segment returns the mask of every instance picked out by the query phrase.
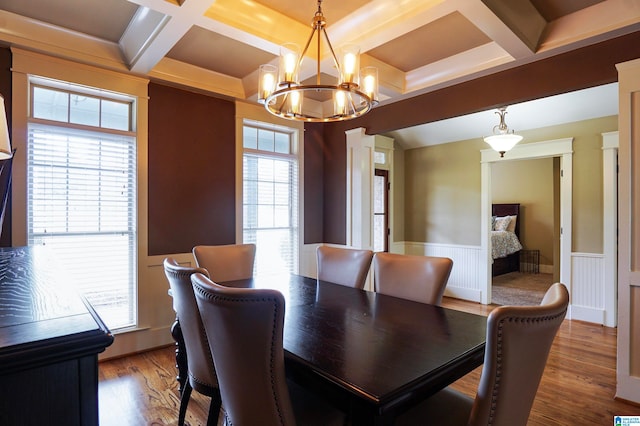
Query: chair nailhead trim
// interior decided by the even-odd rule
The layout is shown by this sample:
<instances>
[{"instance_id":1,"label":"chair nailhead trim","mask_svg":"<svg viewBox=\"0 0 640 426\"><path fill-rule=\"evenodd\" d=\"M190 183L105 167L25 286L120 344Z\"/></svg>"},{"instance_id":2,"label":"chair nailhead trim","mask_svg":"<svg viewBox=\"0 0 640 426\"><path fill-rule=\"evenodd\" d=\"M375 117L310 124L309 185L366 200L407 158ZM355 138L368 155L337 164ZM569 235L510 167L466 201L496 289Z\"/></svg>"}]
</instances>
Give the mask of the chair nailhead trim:
<instances>
[{"instance_id":1,"label":"chair nailhead trim","mask_svg":"<svg viewBox=\"0 0 640 426\"><path fill-rule=\"evenodd\" d=\"M490 405L491 409L489 414L488 425L494 424L495 416L498 404L497 396L498 396L500 386L503 367L503 328L505 322L514 323L536 323L552 321L565 316L566 310L563 311L555 315L551 315L539 317L505 317L499 321L497 335L497 350L496 375L492 391L492 397Z\"/></svg>"}]
</instances>

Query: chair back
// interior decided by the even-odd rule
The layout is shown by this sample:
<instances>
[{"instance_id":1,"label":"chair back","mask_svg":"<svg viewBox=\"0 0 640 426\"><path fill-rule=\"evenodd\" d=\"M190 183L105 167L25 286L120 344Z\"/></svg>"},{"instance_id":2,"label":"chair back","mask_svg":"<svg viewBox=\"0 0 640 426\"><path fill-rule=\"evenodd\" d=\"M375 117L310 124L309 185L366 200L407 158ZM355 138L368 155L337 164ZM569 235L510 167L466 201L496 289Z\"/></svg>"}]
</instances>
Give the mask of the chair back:
<instances>
[{"instance_id":1,"label":"chair back","mask_svg":"<svg viewBox=\"0 0 640 426\"><path fill-rule=\"evenodd\" d=\"M180 323L186 349L189 381L193 388L204 394L210 394L211 390L203 389L200 384L213 388L218 387L213 360L200 316L191 281L191 275L195 273L207 274L205 269L181 266L172 258L166 258L163 263L165 274L169 282L173 300L173 305Z\"/></svg>"},{"instance_id":2,"label":"chair back","mask_svg":"<svg viewBox=\"0 0 640 426\"><path fill-rule=\"evenodd\" d=\"M375 291L384 294L429 304L440 305L453 265L453 260L443 257L405 255L380 252L373 257Z\"/></svg>"},{"instance_id":3,"label":"chair back","mask_svg":"<svg viewBox=\"0 0 640 426\"><path fill-rule=\"evenodd\" d=\"M373 251L369 250L342 248L327 246L319 246L317 249L317 257L318 279L322 281L326 281L351 287L363 289L367 278L373 256Z\"/></svg>"},{"instance_id":4,"label":"chair back","mask_svg":"<svg viewBox=\"0 0 640 426\"><path fill-rule=\"evenodd\" d=\"M295 420L285 375L283 341L283 334L285 303L283 295L279 291L268 289L238 288L224 287L214 283L202 274L194 274L191 278L200 312L206 330L218 373L218 377L223 404L228 423L237 426L248 426L295 425Z\"/></svg>"},{"instance_id":5,"label":"chair back","mask_svg":"<svg viewBox=\"0 0 640 426\"><path fill-rule=\"evenodd\" d=\"M485 425L526 425L529 415L547 360L551 346L558 329L565 317L569 300L569 295L565 285L556 282L546 293L540 306L502 306L495 309L489 314L487 322L487 337L484 364L477 393L468 424L476 426Z\"/></svg>"},{"instance_id":6,"label":"chair back","mask_svg":"<svg viewBox=\"0 0 640 426\"><path fill-rule=\"evenodd\" d=\"M195 246L192 251L195 260L198 267L205 268L208 272L210 279L216 282L222 282L252 278L253 274L256 248L255 244L232 244L230 245L205 245Z\"/></svg>"}]
</instances>

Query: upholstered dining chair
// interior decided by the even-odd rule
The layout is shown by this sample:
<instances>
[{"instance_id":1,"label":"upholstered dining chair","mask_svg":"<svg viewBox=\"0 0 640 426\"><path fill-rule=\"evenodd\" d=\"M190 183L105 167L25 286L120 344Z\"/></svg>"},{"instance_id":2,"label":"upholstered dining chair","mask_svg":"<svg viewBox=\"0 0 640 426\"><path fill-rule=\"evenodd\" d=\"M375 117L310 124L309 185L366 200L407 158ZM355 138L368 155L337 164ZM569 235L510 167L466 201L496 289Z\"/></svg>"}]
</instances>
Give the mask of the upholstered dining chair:
<instances>
[{"instance_id":1,"label":"upholstered dining chair","mask_svg":"<svg viewBox=\"0 0 640 426\"><path fill-rule=\"evenodd\" d=\"M375 254L373 261L374 275L374 287L376 292L429 304L440 305L453 265L453 261L445 257L421 256L408 255L380 252Z\"/></svg>"},{"instance_id":2,"label":"upholstered dining chair","mask_svg":"<svg viewBox=\"0 0 640 426\"><path fill-rule=\"evenodd\" d=\"M192 250L197 266L207 270L211 279L216 282L221 282L251 278L253 275L256 248L255 244L231 244L229 245L203 245L195 246Z\"/></svg>"},{"instance_id":3,"label":"upholstered dining chair","mask_svg":"<svg viewBox=\"0 0 640 426\"><path fill-rule=\"evenodd\" d=\"M322 245L317 248L317 276L319 280L326 281L356 288L363 289L367 278L373 256L373 251L369 250L342 248Z\"/></svg>"},{"instance_id":4,"label":"upholstered dining chair","mask_svg":"<svg viewBox=\"0 0 640 426\"><path fill-rule=\"evenodd\" d=\"M165 274L169 282L174 308L180 324L186 349L188 374L181 397L178 421L179 426L184 424L187 407L191 396L192 389L211 398L208 416L207 425L216 425L220 413L221 401L220 393L212 357L194 294L190 276L195 273L207 274L205 269L181 266L172 258L166 258L163 263Z\"/></svg>"},{"instance_id":5,"label":"upholstered dining chair","mask_svg":"<svg viewBox=\"0 0 640 426\"><path fill-rule=\"evenodd\" d=\"M266 289L224 287L216 284L202 274L194 274L191 279L199 308L216 366L224 410L226 425L241 426L259 425L263 426L318 425L328 426L344 424L346 415L299 387L290 388L294 384L288 384L285 373L283 338L285 303L283 295L276 290Z\"/></svg>"},{"instance_id":6,"label":"upholstered dining chair","mask_svg":"<svg viewBox=\"0 0 640 426\"><path fill-rule=\"evenodd\" d=\"M501 306L494 309L488 316L486 345L484 363L475 399L449 388L441 391L399 417L396 424L400 426L432 424L436 425L503 426L526 425L547 360L550 349L558 329L565 317L569 300L569 295L565 285L556 282L546 293L540 305L536 306Z\"/></svg>"}]
</instances>

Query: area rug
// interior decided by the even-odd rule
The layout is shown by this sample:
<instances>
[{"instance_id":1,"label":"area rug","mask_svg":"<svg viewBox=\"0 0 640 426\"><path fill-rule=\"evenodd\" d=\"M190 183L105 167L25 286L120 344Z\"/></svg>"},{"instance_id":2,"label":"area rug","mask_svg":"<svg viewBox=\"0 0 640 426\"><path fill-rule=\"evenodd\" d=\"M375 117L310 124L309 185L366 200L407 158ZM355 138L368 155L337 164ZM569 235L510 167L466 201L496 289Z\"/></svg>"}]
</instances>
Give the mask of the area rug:
<instances>
[{"instance_id":1,"label":"area rug","mask_svg":"<svg viewBox=\"0 0 640 426\"><path fill-rule=\"evenodd\" d=\"M516 272L512 272L498 276L492 278L492 303L500 305L535 305L541 302L545 293L553 283L553 278L552 274L546 274L542 273L534 274Z\"/></svg>"}]
</instances>

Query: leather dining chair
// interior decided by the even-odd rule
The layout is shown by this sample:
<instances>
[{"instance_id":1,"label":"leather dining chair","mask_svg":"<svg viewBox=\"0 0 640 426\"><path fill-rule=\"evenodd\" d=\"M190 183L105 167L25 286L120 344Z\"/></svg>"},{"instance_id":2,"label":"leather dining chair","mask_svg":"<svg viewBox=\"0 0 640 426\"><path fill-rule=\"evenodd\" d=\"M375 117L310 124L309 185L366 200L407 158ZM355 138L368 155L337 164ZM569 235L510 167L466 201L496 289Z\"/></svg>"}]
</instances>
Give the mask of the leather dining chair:
<instances>
[{"instance_id":1,"label":"leather dining chair","mask_svg":"<svg viewBox=\"0 0 640 426\"><path fill-rule=\"evenodd\" d=\"M207 270L211 279L216 282L220 282L237 280L251 278L253 275L256 248L255 244L250 243L248 244L212 245L203 245L195 246L192 250L197 266Z\"/></svg>"},{"instance_id":2,"label":"leather dining chair","mask_svg":"<svg viewBox=\"0 0 640 426\"><path fill-rule=\"evenodd\" d=\"M319 280L330 282L356 288L363 289L367 278L373 256L373 251L367 250L332 247L323 245L317 248L317 265L318 271L317 276Z\"/></svg>"},{"instance_id":3,"label":"leather dining chair","mask_svg":"<svg viewBox=\"0 0 640 426\"><path fill-rule=\"evenodd\" d=\"M526 425L547 360L550 349L558 329L565 317L569 300L569 295L565 285L556 282L546 293L540 305L536 306L499 306L488 315L486 345L484 363L475 399L449 388L441 391L399 417L395 424L401 426L432 424L436 425L503 426L513 426Z\"/></svg>"},{"instance_id":4,"label":"leather dining chair","mask_svg":"<svg viewBox=\"0 0 640 426\"><path fill-rule=\"evenodd\" d=\"M202 274L194 274L191 278L198 305L216 365L224 409L226 425L241 426L262 426L321 425L328 426L344 424L346 415L314 396L304 389L288 383L285 374L283 339L285 301L281 292L272 289L234 288L217 285Z\"/></svg>"},{"instance_id":5,"label":"leather dining chair","mask_svg":"<svg viewBox=\"0 0 640 426\"><path fill-rule=\"evenodd\" d=\"M181 266L172 258L166 258L163 263L165 274L169 282L174 308L180 323L187 356L187 364L188 374L181 397L178 421L179 426L184 425L185 416L192 389L204 395L211 397L211 401L208 416L207 425L216 425L220 413L221 399L215 370L210 350L194 294L190 276L195 273L207 274L205 269Z\"/></svg>"},{"instance_id":6,"label":"leather dining chair","mask_svg":"<svg viewBox=\"0 0 640 426\"><path fill-rule=\"evenodd\" d=\"M376 292L419 302L436 305L440 305L453 265L453 261L445 257L421 256L408 255L380 252L375 254L373 261L374 269L374 286Z\"/></svg>"}]
</instances>

